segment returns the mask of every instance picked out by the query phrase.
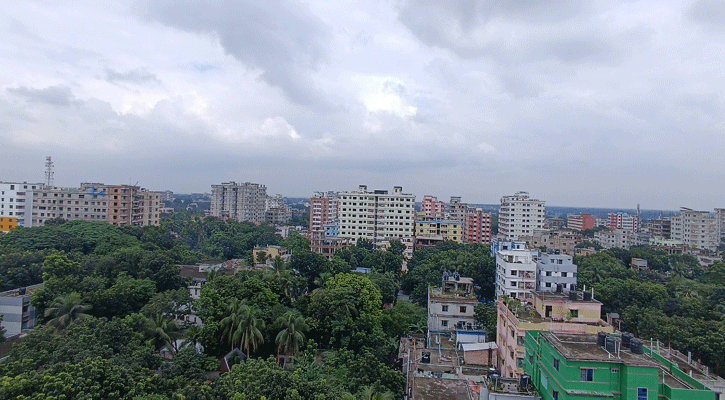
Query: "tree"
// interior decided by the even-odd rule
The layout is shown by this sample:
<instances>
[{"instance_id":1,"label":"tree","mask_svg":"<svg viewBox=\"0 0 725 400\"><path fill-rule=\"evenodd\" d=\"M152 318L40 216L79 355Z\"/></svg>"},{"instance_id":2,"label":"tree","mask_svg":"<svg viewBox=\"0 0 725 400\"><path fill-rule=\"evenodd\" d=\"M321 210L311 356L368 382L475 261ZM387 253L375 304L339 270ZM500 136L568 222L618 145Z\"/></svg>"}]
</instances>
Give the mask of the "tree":
<instances>
[{"instance_id":1,"label":"tree","mask_svg":"<svg viewBox=\"0 0 725 400\"><path fill-rule=\"evenodd\" d=\"M90 316L86 313L92 307L82 302L80 294L76 292L73 292L64 296L58 297L54 300L46 310L44 316L51 319L48 324L55 327L56 331L60 331L68 327L75 321Z\"/></svg>"},{"instance_id":2,"label":"tree","mask_svg":"<svg viewBox=\"0 0 725 400\"><path fill-rule=\"evenodd\" d=\"M176 343L176 341L182 337L182 331L175 321L161 314L157 314L150 319L147 331L148 342L153 345L156 350L166 348L170 353L174 354L178 349Z\"/></svg>"},{"instance_id":3,"label":"tree","mask_svg":"<svg viewBox=\"0 0 725 400\"><path fill-rule=\"evenodd\" d=\"M281 328L281 330L276 337L275 342L277 345L278 354L283 354L293 356L297 355L300 345L305 342L305 337L304 333L310 331L303 317L297 313L291 311L278 318L275 324L276 327Z\"/></svg>"},{"instance_id":4,"label":"tree","mask_svg":"<svg viewBox=\"0 0 725 400\"><path fill-rule=\"evenodd\" d=\"M237 299L232 299L229 304L228 309L228 315L220 321L222 328L222 337L226 337L230 344L231 348L234 348L235 344L242 348L248 356L250 354L249 350L256 351L259 344L263 343L264 339L261 330L265 325L264 321L258 317L258 309L247 305L244 301L240 301Z\"/></svg>"}]
</instances>

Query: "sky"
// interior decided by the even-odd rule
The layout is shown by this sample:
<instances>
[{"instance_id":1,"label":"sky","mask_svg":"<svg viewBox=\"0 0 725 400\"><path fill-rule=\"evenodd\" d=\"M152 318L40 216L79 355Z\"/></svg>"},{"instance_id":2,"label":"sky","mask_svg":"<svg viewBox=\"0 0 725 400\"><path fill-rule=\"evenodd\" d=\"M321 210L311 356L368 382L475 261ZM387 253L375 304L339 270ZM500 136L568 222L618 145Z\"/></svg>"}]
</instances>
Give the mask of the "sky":
<instances>
[{"instance_id":1,"label":"sky","mask_svg":"<svg viewBox=\"0 0 725 400\"><path fill-rule=\"evenodd\" d=\"M150 189L185 193L210 191L210 184L232 181L266 183L269 193L301 198L325 190L356 190L361 183L375 190L402 186L405 193L435 195L444 200L455 195L470 203L497 203L502 196L524 191L553 205L661 209L725 207L725 2L714 0L676 1L598 1L348 0L71 1L7 0L0 5L0 181L43 182L45 156L53 156L56 186L77 187L80 182L135 183Z\"/></svg>"}]
</instances>

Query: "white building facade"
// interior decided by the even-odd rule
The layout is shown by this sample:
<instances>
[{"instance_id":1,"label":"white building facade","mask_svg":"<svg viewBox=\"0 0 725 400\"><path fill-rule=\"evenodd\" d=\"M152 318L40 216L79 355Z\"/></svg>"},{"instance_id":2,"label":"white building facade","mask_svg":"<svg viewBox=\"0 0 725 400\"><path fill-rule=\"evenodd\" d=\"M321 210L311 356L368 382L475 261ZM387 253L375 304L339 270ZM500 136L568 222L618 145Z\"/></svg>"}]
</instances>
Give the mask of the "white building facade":
<instances>
[{"instance_id":1,"label":"white building facade","mask_svg":"<svg viewBox=\"0 0 725 400\"><path fill-rule=\"evenodd\" d=\"M267 199L266 186L259 184L246 182L239 184L233 181L216 185L212 185L212 189L210 211L210 215L223 219L234 219L240 222L245 221L249 221L255 223L261 223L265 222L266 216L266 203Z\"/></svg>"},{"instance_id":2,"label":"white building facade","mask_svg":"<svg viewBox=\"0 0 725 400\"><path fill-rule=\"evenodd\" d=\"M386 190L380 190L368 191L366 185L360 185L357 192L339 192L338 202L339 238L349 238L352 244L356 243L358 239L366 239L378 245L386 241L413 237L415 222L415 195L403 193L401 186L396 186L391 194Z\"/></svg>"},{"instance_id":3,"label":"white building facade","mask_svg":"<svg viewBox=\"0 0 725 400\"><path fill-rule=\"evenodd\" d=\"M0 217L7 217L16 218L19 226L28 227L32 227L31 209L33 200L33 191L45 187L43 183L11 182L0 182Z\"/></svg>"},{"instance_id":4,"label":"white building facade","mask_svg":"<svg viewBox=\"0 0 725 400\"><path fill-rule=\"evenodd\" d=\"M537 268L536 275L537 287L537 291L544 292L566 292L572 290L576 290L577 280L577 265L573 263L573 258L565 254L549 254L543 253L538 258L536 262Z\"/></svg>"},{"instance_id":5,"label":"white building facade","mask_svg":"<svg viewBox=\"0 0 725 400\"><path fill-rule=\"evenodd\" d=\"M502 235L505 239L516 240L521 236L527 235L531 235L534 229L543 229L545 214L545 201L535 199L531 199L527 192L518 192L512 196L505 196L501 198L501 206L499 210L499 235Z\"/></svg>"},{"instance_id":6,"label":"white building facade","mask_svg":"<svg viewBox=\"0 0 725 400\"><path fill-rule=\"evenodd\" d=\"M497 250L496 255L496 297L507 296L519 299L528 299L532 298L531 292L536 289L536 278L538 251L523 249L515 249L513 250Z\"/></svg>"},{"instance_id":7,"label":"white building facade","mask_svg":"<svg viewBox=\"0 0 725 400\"><path fill-rule=\"evenodd\" d=\"M679 214L672 215L671 220L671 237L673 240L680 241L692 248L704 249L711 251L716 251L720 242L720 234L717 220L706 211L697 211L682 207Z\"/></svg>"}]
</instances>

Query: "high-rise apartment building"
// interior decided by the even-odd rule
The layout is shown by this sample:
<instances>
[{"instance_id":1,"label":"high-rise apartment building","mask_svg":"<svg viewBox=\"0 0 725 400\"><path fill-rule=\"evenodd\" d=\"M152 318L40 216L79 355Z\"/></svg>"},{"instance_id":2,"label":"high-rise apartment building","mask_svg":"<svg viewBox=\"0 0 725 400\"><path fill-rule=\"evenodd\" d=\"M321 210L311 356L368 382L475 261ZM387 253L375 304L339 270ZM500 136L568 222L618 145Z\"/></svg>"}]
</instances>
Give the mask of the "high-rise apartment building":
<instances>
[{"instance_id":1,"label":"high-rise apartment building","mask_svg":"<svg viewBox=\"0 0 725 400\"><path fill-rule=\"evenodd\" d=\"M515 195L502 197L499 213L499 232L505 239L516 240L521 236L526 235L531 235L534 229L539 229L543 228L545 213L545 201L535 199L531 199L527 192L517 192Z\"/></svg>"},{"instance_id":2,"label":"high-rise apartment building","mask_svg":"<svg viewBox=\"0 0 725 400\"><path fill-rule=\"evenodd\" d=\"M673 215L671 219L671 238L675 240L680 241L693 248L703 249L711 251L716 251L720 241L718 228L716 219L710 215L708 211L697 211L687 208L682 207L679 214Z\"/></svg>"},{"instance_id":3,"label":"high-rise apartment building","mask_svg":"<svg viewBox=\"0 0 725 400\"><path fill-rule=\"evenodd\" d=\"M536 288L536 275L537 267L536 258L538 255L538 251L523 249L513 249L509 250L499 250L495 253L496 261L495 293L496 297L507 296L518 299L523 300L532 298L532 293Z\"/></svg>"},{"instance_id":4,"label":"high-rise apartment building","mask_svg":"<svg viewBox=\"0 0 725 400\"><path fill-rule=\"evenodd\" d=\"M100 183L82 183L79 188L65 188L44 186L33 191L32 202L28 205L32 221L30 226L43 226L48 219L60 218L69 221L78 220L108 222L108 206L107 185Z\"/></svg>"},{"instance_id":5,"label":"high-rise apartment building","mask_svg":"<svg viewBox=\"0 0 725 400\"><path fill-rule=\"evenodd\" d=\"M650 236L664 239L671 239L671 219L652 219L654 220L649 220L644 223L643 227L652 235Z\"/></svg>"},{"instance_id":6,"label":"high-rise apartment building","mask_svg":"<svg viewBox=\"0 0 725 400\"><path fill-rule=\"evenodd\" d=\"M135 185L110 185L106 187L106 193L108 205L108 222L121 226L156 226L160 225L160 213L162 193L150 191Z\"/></svg>"},{"instance_id":7,"label":"high-rise apartment building","mask_svg":"<svg viewBox=\"0 0 725 400\"><path fill-rule=\"evenodd\" d=\"M421 206L421 210L426 216L435 217L443 217L445 213L446 209L445 201L438 201L437 197L429 195L425 195L422 201Z\"/></svg>"},{"instance_id":8,"label":"high-rise apartment building","mask_svg":"<svg viewBox=\"0 0 725 400\"><path fill-rule=\"evenodd\" d=\"M615 213L608 213L609 223L609 229L612 230L617 229L621 229L625 231L634 232L639 232L640 224L639 217L635 215L630 215L626 213L620 212Z\"/></svg>"},{"instance_id":9,"label":"high-rise apartment building","mask_svg":"<svg viewBox=\"0 0 725 400\"><path fill-rule=\"evenodd\" d=\"M338 203L339 237L350 239L353 244L360 239L366 239L378 244L385 241L411 237L414 235L415 207L415 195L403 193L401 186L395 186L391 194L386 190L380 190L368 191L366 185L360 185L356 192L340 192Z\"/></svg>"},{"instance_id":10,"label":"high-rise apartment building","mask_svg":"<svg viewBox=\"0 0 725 400\"><path fill-rule=\"evenodd\" d=\"M8 217L15 218L18 226L25 227L29 227L33 226L30 211L29 212L33 199L33 190L45 187L44 183L10 182L0 182L0 217Z\"/></svg>"},{"instance_id":11,"label":"high-rise apartment building","mask_svg":"<svg viewBox=\"0 0 725 400\"><path fill-rule=\"evenodd\" d=\"M481 208L476 208L468 207L465 218L463 227L464 231L464 242L469 243L490 244L491 240L491 236L492 214L484 212Z\"/></svg>"},{"instance_id":12,"label":"high-rise apartment building","mask_svg":"<svg viewBox=\"0 0 725 400\"><path fill-rule=\"evenodd\" d=\"M450 201L447 208L446 219L464 222L468 208L468 204L461 202L461 196L451 196Z\"/></svg>"},{"instance_id":13,"label":"high-rise apartment building","mask_svg":"<svg viewBox=\"0 0 725 400\"><path fill-rule=\"evenodd\" d=\"M266 198L265 223L280 225L284 224L291 219L292 213L287 203L287 199L280 194Z\"/></svg>"},{"instance_id":14,"label":"high-rise apartment building","mask_svg":"<svg viewBox=\"0 0 725 400\"><path fill-rule=\"evenodd\" d=\"M223 219L234 219L240 222L245 221L249 221L257 224L265 222L266 216L266 206L267 194L265 185L247 182L239 184L233 181L216 185L212 185L212 189L210 211L210 215Z\"/></svg>"}]
</instances>

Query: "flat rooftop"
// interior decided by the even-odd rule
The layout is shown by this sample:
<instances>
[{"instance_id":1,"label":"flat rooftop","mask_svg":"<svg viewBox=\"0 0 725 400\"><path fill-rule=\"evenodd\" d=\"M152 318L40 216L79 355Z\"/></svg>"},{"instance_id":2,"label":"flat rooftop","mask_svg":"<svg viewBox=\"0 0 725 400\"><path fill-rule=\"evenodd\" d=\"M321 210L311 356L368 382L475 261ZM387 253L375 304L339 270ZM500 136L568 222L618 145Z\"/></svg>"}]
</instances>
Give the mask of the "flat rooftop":
<instances>
[{"instance_id":1,"label":"flat rooftop","mask_svg":"<svg viewBox=\"0 0 725 400\"><path fill-rule=\"evenodd\" d=\"M667 371L666 367L651 356L644 354L634 354L628 349L622 348L619 353L615 354L610 353L596 343L597 335L568 334L564 333L541 332L541 335L559 351L567 360L605 362L610 362L614 364L623 364L631 366L637 366L657 368L662 372L666 384L673 388L694 389L689 384L679 379Z\"/></svg>"},{"instance_id":2,"label":"flat rooftop","mask_svg":"<svg viewBox=\"0 0 725 400\"><path fill-rule=\"evenodd\" d=\"M43 283L33 285L22 288L18 288L9 290L4 292L0 292L0 297L22 297L31 295L33 291L43 287ZM20 294L21 290L25 288L25 294Z\"/></svg>"},{"instance_id":3,"label":"flat rooftop","mask_svg":"<svg viewBox=\"0 0 725 400\"><path fill-rule=\"evenodd\" d=\"M577 295L577 300L569 300L569 295L567 291L567 293L545 292L541 291L537 291L533 294L538 297L544 301L565 301L573 303L602 303L597 300L593 298L588 300L584 300L581 293Z\"/></svg>"}]
</instances>

